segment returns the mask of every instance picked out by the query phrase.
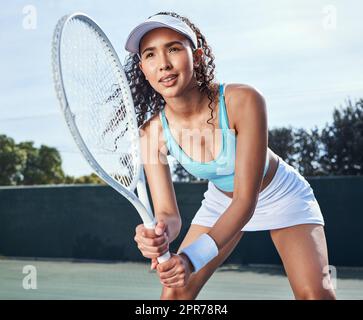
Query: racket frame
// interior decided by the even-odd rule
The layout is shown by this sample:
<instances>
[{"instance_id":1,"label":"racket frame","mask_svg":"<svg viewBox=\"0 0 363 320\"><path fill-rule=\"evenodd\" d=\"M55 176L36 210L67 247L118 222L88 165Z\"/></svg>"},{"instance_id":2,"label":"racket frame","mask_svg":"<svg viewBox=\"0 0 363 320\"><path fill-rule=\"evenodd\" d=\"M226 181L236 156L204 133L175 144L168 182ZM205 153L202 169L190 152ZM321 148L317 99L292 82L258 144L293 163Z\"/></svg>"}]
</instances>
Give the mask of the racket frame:
<instances>
[{"instance_id":1,"label":"racket frame","mask_svg":"<svg viewBox=\"0 0 363 320\"><path fill-rule=\"evenodd\" d=\"M138 212L146 229L154 229L156 225L155 217L153 216L147 192L143 167L141 160L141 153L140 138L134 140L134 146L138 151L138 162L135 177L137 177L127 189L119 183L108 174L97 162L87 147L79 131L75 122L75 117L70 108L64 86L62 73L61 50L61 46L64 28L69 21L76 18L84 21L97 31L107 43L115 62L118 66L117 70L118 84L122 85L121 91L123 101L130 106L133 125L137 127L136 115L134 109L131 91L128 85L127 78L123 70L122 65L116 52L109 39L97 23L86 14L79 12L75 12L60 19L54 32L52 50L52 63L55 88L65 120L74 140L82 154L89 164L99 177L114 189L131 202ZM157 258L160 263L170 259L170 253L166 252L163 256ZM134 193L135 188L137 189L138 197Z\"/></svg>"}]
</instances>

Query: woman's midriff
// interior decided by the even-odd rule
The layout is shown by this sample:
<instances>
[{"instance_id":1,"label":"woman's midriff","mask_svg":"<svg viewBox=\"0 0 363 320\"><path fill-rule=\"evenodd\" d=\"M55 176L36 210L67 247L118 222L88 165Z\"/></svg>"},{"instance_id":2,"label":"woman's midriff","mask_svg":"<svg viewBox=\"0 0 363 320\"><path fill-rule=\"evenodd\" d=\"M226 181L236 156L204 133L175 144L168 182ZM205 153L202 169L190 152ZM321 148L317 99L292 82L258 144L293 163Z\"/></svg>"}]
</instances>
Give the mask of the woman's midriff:
<instances>
[{"instance_id":1,"label":"woman's midriff","mask_svg":"<svg viewBox=\"0 0 363 320\"><path fill-rule=\"evenodd\" d=\"M278 166L278 161L279 161L278 157L272 150L268 149L267 152L268 152L269 160L269 167L265 176L262 182L261 189L260 187L260 192L262 192L269 184L272 180L277 170ZM222 190L217 187L218 191L219 190L228 196L228 197L233 198L233 192L229 192L225 191Z\"/></svg>"}]
</instances>

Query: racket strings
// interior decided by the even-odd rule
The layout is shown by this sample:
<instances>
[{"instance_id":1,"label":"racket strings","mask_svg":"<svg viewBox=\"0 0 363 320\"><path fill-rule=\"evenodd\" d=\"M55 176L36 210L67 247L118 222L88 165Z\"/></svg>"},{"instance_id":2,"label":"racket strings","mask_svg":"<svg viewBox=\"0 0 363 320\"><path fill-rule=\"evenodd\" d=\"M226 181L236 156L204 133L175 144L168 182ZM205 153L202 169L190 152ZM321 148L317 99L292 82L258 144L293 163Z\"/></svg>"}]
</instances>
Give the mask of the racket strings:
<instances>
[{"instance_id":1,"label":"racket strings","mask_svg":"<svg viewBox=\"0 0 363 320\"><path fill-rule=\"evenodd\" d=\"M69 22L67 28L63 29L64 35L61 45L61 57L63 82L67 90L67 99L79 131L86 145L98 163L103 167L106 172L125 187L130 187L133 183L138 170L139 154L135 145L138 139L134 133L139 131L131 126L134 125L128 109L130 105L123 95L123 85L118 74L119 67L108 45L93 27L82 21L75 19Z\"/></svg>"}]
</instances>

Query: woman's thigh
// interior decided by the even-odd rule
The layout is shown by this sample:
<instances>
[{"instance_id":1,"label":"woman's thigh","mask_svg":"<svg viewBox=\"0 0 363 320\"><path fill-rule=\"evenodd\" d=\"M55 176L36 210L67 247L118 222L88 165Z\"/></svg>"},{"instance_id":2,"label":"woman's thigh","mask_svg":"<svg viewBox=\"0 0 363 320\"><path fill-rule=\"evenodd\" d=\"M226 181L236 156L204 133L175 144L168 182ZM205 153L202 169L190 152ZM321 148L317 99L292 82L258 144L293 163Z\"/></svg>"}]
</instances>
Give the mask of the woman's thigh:
<instances>
[{"instance_id":1,"label":"woman's thigh","mask_svg":"<svg viewBox=\"0 0 363 320\"><path fill-rule=\"evenodd\" d=\"M271 236L277 250L281 258L292 289L296 299L335 299L335 293L331 283L329 268L327 246L323 225L313 224L302 224L289 227L270 231Z\"/></svg>"},{"instance_id":2,"label":"woman's thigh","mask_svg":"<svg viewBox=\"0 0 363 320\"><path fill-rule=\"evenodd\" d=\"M186 300L191 299L195 299L204 285L212 275L215 271L226 259L231 253L241 238L244 232L239 232L232 240L219 250L219 254L205 266L196 273L192 274L187 285L181 288L171 288L163 287L161 299L174 299L172 300L181 299ZM180 252L182 248L186 247L199 237L202 233L208 233L211 228L195 224L192 224L179 248L178 252Z\"/></svg>"}]
</instances>

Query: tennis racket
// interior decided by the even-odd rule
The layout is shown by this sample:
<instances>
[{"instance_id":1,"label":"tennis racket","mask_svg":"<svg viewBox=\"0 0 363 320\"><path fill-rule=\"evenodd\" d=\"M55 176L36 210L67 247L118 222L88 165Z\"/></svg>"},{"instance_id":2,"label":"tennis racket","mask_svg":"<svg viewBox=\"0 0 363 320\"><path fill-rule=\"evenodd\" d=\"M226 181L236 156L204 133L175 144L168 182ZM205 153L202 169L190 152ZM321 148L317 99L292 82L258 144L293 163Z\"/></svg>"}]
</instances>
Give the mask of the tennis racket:
<instances>
[{"instance_id":1,"label":"tennis racket","mask_svg":"<svg viewBox=\"0 0 363 320\"><path fill-rule=\"evenodd\" d=\"M74 13L61 18L58 22L54 32L52 46L52 59L53 75L57 96L68 127L80 151L97 175L104 181L131 202L138 212L146 228L155 229L156 222L152 213L146 189L144 173L141 158L141 147L133 100L126 76L119 59L112 45L103 31L90 17L82 13ZM166 261L170 258L171 253L167 252L157 259L160 263ZM134 190L137 189L137 197Z\"/></svg>"}]
</instances>

